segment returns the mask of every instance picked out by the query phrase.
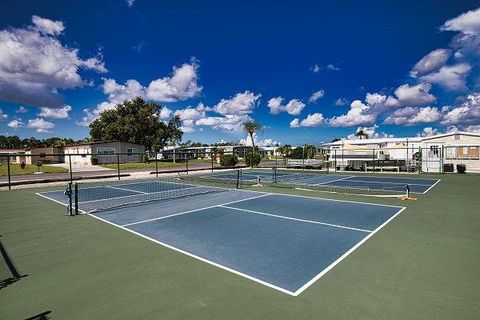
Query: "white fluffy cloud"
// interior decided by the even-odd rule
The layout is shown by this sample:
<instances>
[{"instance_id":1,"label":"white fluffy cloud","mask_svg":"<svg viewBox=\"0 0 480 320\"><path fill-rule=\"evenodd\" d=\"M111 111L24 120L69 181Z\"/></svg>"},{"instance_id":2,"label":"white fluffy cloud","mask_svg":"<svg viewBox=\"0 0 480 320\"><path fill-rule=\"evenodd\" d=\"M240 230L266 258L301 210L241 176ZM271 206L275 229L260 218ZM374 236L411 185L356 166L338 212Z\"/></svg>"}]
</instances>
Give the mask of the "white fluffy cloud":
<instances>
[{"instance_id":1,"label":"white fluffy cloud","mask_svg":"<svg viewBox=\"0 0 480 320\"><path fill-rule=\"evenodd\" d=\"M377 128L378 130L378 125L372 125L374 126L366 127L359 127L357 128L355 133L350 134L346 137L348 140L359 139L356 134L357 133L361 131L363 131L368 137L368 139L379 138L390 138L394 137L393 135L385 133L386 132L376 132Z\"/></svg>"},{"instance_id":2,"label":"white fluffy cloud","mask_svg":"<svg viewBox=\"0 0 480 320\"><path fill-rule=\"evenodd\" d=\"M195 125L200 126L206 126L228 132L241 132L243 129L243 123L252 119L247 115L226 115L221 117L215 116L210 116L200 119L195 122Z\"/></svg>"},{"instance_id":3,"label":"white fluffy cloud","mask_svg":"<svg viewBox=\"0 0 480 320\"><path fill-rule=\"evenodd\" d=\"M436 49L431 52L425 56L419 61L415 65L410 73L412 77L417 77L427 75L433 72L437 71L444 66L450 56L451 56L452 50L446 49Z\"/></svg>"},{"instance_id":4,"label":"white fluffy cloud","mask_svg":"<svg viewBox=\"0 0 480 320\"><path fill-rule=\"evenodd\" d=\"M437 72L421 77L421 80L431 83L437 84L447 90L455 91L467 89L466 82L466 78L472 68L470 64L466 63L460 63L455 65L449 66L444 66L440 68Z\"/></svg>"},{"instance_id":5,"label":"white fluffy cloud","mask_svg":"<svg viewBox=\"0 0 480 320\"><path fill-rule=\"evenodd\" d=\"M255 146L262 147L272 146L276 146L281 145L281 143L271 138L260 139L256 133L253 134L253 139L255 143ZM240 139L239 144L242 145L248 146L252 146L252 140L251 138L248 134L245 139Z\"/></svg>"},{"instance_id":6,"label":"white fluffy cloud","mask_svg":"<svg viewBox=\"0 0 480 320\"><path fill-rule=\"evenodd\" d=\"M338 127L345 127L363 125L369 125L374 123L376 118L376 114L368 113L370 107L363 103L359 100L354 100L350 106L350 110L345 115L335 116L329 119L328 122L331 126Z\"/></svg>"},{"instance_id":7,"label":"white fluffy cloud","mask_svg":"<svg viewBox=\"0 0 480 320\"><path fill-rule=\"evenodd\" d=\"M412 125L422 123L430 123L435 122L440 120L442 116L441 112L435 107L425 107L421 108L415 107L406 107L397 110L391 115L385 119L384 123L388 124L403 125Z\"/></svg>"},{"instance_id":8,"label":"white fluffy cloud","mask_svg":"<svg viewBox=\"0 0 480 320\"><path fill-rule=\"evenodd\" d=\"M129 7L133 7L133 6L135 2L135 0L126 0L127 6Z\"/></svg>"},{"instance_id":9,"label":"white fluffy cloud","mask_svg":"<svg viewBox=\"0 0 480 320\"><path fill-rule=\"evenodd\" d=\"M46 133L51 132L49 131L55 127L56 126L52 123L44 120L45 119L39 118L34 118L36 119L32 119L28 120L27 127L29 128L36 129L37 134L38 133Z\"/></svg>"},{"instance_id":10,"label":"white fluffy cloud","mask_svg":"<svg viewBox=\"0 0 480 320\"><path fill-rule=\"evenodd\" d=\"M68 105L66 105L61 108L54 108L42 107L38 116L46 118L59 119L69 119L69 113L72 109L72 107Z\"/></svg>"},{"instance_id":11,"label":"white fluffy cloud","mask_svg":"<svg viewBox=\"0 0 480 320\"><path fill-rule=\"evenodd\" d=\"M314 103L320 99L325 95L325 91L322 89L319 90L313 93L310 97L308 101L311 103Z\"/></svg>"},{"instance_id":12,"label":"white fluffy cloud","mask_svg":"<svg viewBox=\"0 0 480 320\"><path fill-rule=\"evenodd\" d=\"M317 127L323 124L324 118L322 114L320 113L312 113L314 114L309 114L306 118L300 121L298 118L293 119L290 123L290 127L292 128L305 127Z\"/></svg>"},{"instance_id":13,"label":"white fluffy cloud","mask_svg":"<svg viewBox=\"0 0 480 320\"><path fill-rule=\"evenodd\" d=\"M419 106L434 103L437 99L429 92L431 89L431 85L428 83L419 83L421 84L411 86L407 84L402 85L398 87L395 91L399 104L403 106Z\"/></svg>"},{"instance_id":14,"label":"white fluffy cloud","mask_svg":"<svg viewBox=\"0 0 480 320\"><path fill-rule=\"evenodd\" d=\"M98 117L100 113L106 110L113 109L117 104L129 99L140 97L158 102L172 102L183 101L187 99L195 97L200 94L202 87L198 85L197 81L198 77L198 64L197 60L193 58L190 63L185 63L178 67L173 67L172 75L151 81L148 86L144 86L135 79L129 79L123 84L119 84L113 79L104 79L102 87L103 91L108 97L108 101L102 102L95 108L90 108L84 109L85 116L76 123L83 126L88 126L91 122Z\"/></svg>"},{"instance_id":15,"label":"white fluffy cloud","mask_svg":"<svg viewBox=\"0 0 480 320\"><path fill-rule=\"evenodd\" d=\"M62 98L58 91L60 89L69 89L84 86L87 82L79 75L79 69L90 69L102 73L107 71L100 57L84 59L79 57L79 51L63 45L57 37L64 29L63 23L59 21L54 21L36 16L32 16L33 25L25 28L12 28L0 30L0 99L15 103L24 103L38 106L55 107L62 107Z\"/></svg>"},{"instance_id":16,"label":"white fluffy cloud","mask_svg":"<svg viewBox=\"0 0 480 320\"><path fill-rule=\"evenodd\" d=\"M64 27L63 22L59 21L54 21L47 19L35 15L33 16L32 17L32 22L34 26L34 29L42 33L50 35L58 35L62 33L65 28Z\"/></svg>"},{"instance_id":17,"label":"white fluffy cloud","mask_svg":"<svg viewBox=\"0 0 480 320\"><path fill-rule=\"evenodd\" d=\"M453 31L461 32L468 35L476 35L480 34L480 8L472 10L462 14L455 18L448 20L444 24L441 28L442 30Z\"/></svg>"},{"instance_id":18,"label":"white fluffy cloud","mask_svg":"<svg viewBox=\"0 0 480 320\"><path fill-rule=\"evenodd\" d=\"M425 127L421 132L417 133L417 137L428 137L436 135L440 133L438 129L430 127Z\"/></svg>"},{"instance_id":19,"label":"white fluffy cloud","mask_svg":"<svg viewBox=\"0 0 480 320\"><path fill-rule=\"evenodd\" d=\"M15 112L16 113L26 113L28 112L27 108L26 108L22 106L20 106L20 108L19 106Z\"/></svg>"},{"instance_id":20,"label":"white fluffy cloud","mask_svg":"<svg viewBox=\"0 0 480 320\"><path fill-rule=\"evenodd\" d=\"M323 66L321 66L317 64L316 64L310 68L314 73L318 73L323 70L332 71L339 71L340 69L340 67L336 65L332 64L328 64Z\"/></svg>"},{"instance_id":21,"label":"white fluffy cloud","mask_svg":"<svg viewBox=\"0 0 480 320\"><path fill-rule=\"evenodd\" d=\"M242 93L238 93L234 96L228 99L223 99L217 104L213 107L213 111L223 115L244 115L251 114L256 106L257 106L261 97L261 94L255 94L249 91L246 91Z\"/></svg>"},{"instance_id":22,"label":"white fluffy cloud","mask_svg":"<svg viewBox=\"0 0 480 320\"><path fill-rule=\"evenodd\" d=\"M340 97L335 101L335 106L343 106L348 104L349 103L347 99Z\"/></svg>"},{"instance_id":23,"label":"white fluffy cloud","mask_svg":"<svg viewBox=\"0 0 480 320\"><path fill-rule=\"evenodd\" d=\"M197 81L198 79L198 63L194 59L189 63L184 63L182 66L173 68L172 76L159 79L152 81L146 89L146 95L148 99L161 102L168 102L183 101L187 99L195 97L200 94L202 87L198 85Z\"/></svg>"},{"instance_id":24,"label":"white fluffy cloud","mask_svg":"<svg viewBox=\"0 0 480 320\"><path fill-rule=\"evenodd\" d=\"M174 111L166 107L163 107L160 112L159 117L161 120L165 120L169 118L171 118L170 117L172 113Z\"/></svg>"},{"instance_id":25,"label":"white fluffy cloud","mask_svg":"<svg viewBox=\"0 0 480 320\"><path fill-rule=\"evenodd\" d=\"M473 93L467 96L466 101L459 106L449 110L445 115L441 123L444 125L476 125L480 124L480 93Z\"/></svg>"},{"instance_id":26,"label":"white fluffy cloud","mask_svg":"<svg viewBox=\"0 0 480 320\"><path fill-rule=\"evenodd\" d=\"M9 127L15 129L17 129L24 126L24 123L19 119L15 119L11 121L6 125Z\"/></svg>"},{"instance_id":27,"label":"white fluffy cloud","mask_svg":"<svg viewBox=\"0 0 480 320\"><path fill-rule=\"evenodd\" d=\"M270 109L270 113L275 115L280 113L282 112L286 112L291 115L300 115L300 114L303 110L305 106L305 104L301 101L297 99L293 99L289 101L286 105L282 105L282 103L284 99L281 97L274 97L276 98L271 98L268 102L268 106Z\"/></svg>"}]
</instances>

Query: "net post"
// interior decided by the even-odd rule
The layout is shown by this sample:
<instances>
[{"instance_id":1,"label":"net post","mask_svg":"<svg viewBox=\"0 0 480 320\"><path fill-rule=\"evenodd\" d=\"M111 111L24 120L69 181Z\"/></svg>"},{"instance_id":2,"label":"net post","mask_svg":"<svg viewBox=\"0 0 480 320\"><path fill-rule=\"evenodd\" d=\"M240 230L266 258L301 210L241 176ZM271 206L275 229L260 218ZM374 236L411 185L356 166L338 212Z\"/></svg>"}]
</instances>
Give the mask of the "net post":
<instances>
[{"instance_id":1,"label":"net post","mask_svg":"<svg viewBox=\"0 0 480 320\"><path fill-rule=\"evenodd\" d=\"M8 184L8 189L11 190L11 176L10 159L10 155L8 154L6 155L7 161L7 168Z\"/></svg>"},{"instance_id":2,"label":"net post","mask_svg":"<svg viewBox=\"0 0 480 320\"><path fill-rule=\"evenodd\" d=\"M74 201L75 211L75 215L77 215L79 214L78 201L78 183L75 183L74 186Z\"/></svg>"},{"instance_id":3,"label":"net post","mask_svg":"<svg viewBox=\"0 0 480 320\"><path fill-rule=\"evenodd\" d=\"M73 216L73 209L72 192L72 182L69 182L67 186L66 194L68 197L68 204L67 213L71 216Z\"/></svg>"},{"instance_id":4,"label":"net post","mask_svg":"<svg viewBox=\"0 0 480 320\"><path fill-rule=\"evenodd\" d=\"M117 152L117 172L118 180L120 180L120 156Z\"/></svg>"},{"instance_id":5,"label":"net post","mask_svg":"<svg viewBox=\"0 0 480 320\"><path fill-rule=\"evenodd\" d=\"M302 172L306 171L305 170L305 145L303 145L302 152Z\"/></svg>"},{"instance_id":6,"label":"net post","mask_svg":"<svg viewBox=\"0 0 480 320\"><path fill-rule=\"evenodd\" d=\"M69 171L70 183L74 182L73 181L72 163L71 154L68 154L69 162Z\"/></svg>"},{"instance_id":7,"label":"net post","mask_svg":"<svg viewBox=\"0 0 480 320\"><path fill-rule=\"evenodd\" d=\"M213 174L214 170L214 153L215 152L211 151L211 171Z\"/></svg>"},{"instance_id":8,"label":"net post","mask_svg":"<svg viewBox=\"0 0 480 320\"><path fill-rule=\"evenodd\" d=\"M236 185L236 189L239 189L240 179L240 175L241 169L237 170Z\"/></svg>"}]
</instances>

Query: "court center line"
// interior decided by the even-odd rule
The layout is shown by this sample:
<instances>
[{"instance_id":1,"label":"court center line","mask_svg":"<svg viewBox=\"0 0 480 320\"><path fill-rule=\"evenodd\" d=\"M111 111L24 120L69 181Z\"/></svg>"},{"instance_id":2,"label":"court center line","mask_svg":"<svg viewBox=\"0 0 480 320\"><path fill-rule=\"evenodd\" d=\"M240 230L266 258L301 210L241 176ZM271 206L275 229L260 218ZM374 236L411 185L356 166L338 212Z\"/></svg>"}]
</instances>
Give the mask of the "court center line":
<instances>
[{"instance_id":1,"label":"court center line","mask_svg":"<svg viewBox=\"0 0 480 320\"><path fill-rule=\"evenodd\" d=\"M124 227L151 222L154 221L161 220L177 216L195 212L214 208L236 203L250 200L268 196L272 194L270 193L260 195L239 200L232 201L221 204L214 205L195 209L190 210L161 217L159 217L143 220L122 225Z\"/></svg>"},{"instance_id":2,"label":"court center line","mask_svg":"<svg viewBox=\"0 0 480 320\"><path fill-rule=\"evenodd\" d=\"M231 207L227 205L219 205L219 207L245 212L272 217L300 222L315 224L350 230L368 233L372 232L372 230L363 229L334 224L310 220L295 218L286 216L282 216L268 213L246 209Z\"/></svg>"}]
</instances>

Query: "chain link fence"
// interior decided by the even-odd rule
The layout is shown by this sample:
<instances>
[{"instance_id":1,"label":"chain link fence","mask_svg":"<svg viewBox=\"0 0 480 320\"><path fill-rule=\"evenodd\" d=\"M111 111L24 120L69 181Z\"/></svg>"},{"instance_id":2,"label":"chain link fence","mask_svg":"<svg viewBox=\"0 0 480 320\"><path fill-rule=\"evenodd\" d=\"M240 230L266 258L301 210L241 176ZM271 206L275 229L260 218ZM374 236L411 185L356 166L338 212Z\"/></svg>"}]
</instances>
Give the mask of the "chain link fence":
<instances>
[{"instance_id":1,"label":"chain link fence","mask_svg":"<svg viewBox=\"0 0 480 320\"><path fill-rule=\"evenodd\" d=\"M358 148L327 148L308 146L293 148L267 148L254 150L250 146L226 151L224 148L195 149L181 150L175 149L158 152L96 153L47 153L31 155L23 153L0 154L0 189L9 189L40 186L55 183L89 179L108 179L117 180L145 176L157 176L169 173L188 173L194 171L213 171L222 169L252 166L271 168L306 170L317 170L327 172L336 172L349 171L374 173L381 172L425 173L480 172L479 145L453 146L440 146L436 145L423 148L378 148L374 149Z\"/></svg>"}]
</instances>

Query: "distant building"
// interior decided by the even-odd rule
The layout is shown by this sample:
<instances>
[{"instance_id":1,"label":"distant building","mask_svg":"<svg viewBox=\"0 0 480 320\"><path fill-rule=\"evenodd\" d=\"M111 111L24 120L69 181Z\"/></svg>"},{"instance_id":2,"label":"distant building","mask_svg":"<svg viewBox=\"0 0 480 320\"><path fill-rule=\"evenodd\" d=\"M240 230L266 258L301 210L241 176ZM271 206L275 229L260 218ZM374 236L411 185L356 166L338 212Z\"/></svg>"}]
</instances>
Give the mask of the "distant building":
<instances>
[{"instance_id":1,"label":"distant building","mask_svg":"<svg viewBox=\"0 0 480 320\"><path fill-rule=\"evenodd\" d=\"M140 162L143 160L143 156L145 152L145 148L143 145L126 142L116 141L103 141L99 142L93 142L64 146L65 163L70 164L70 158L73 165L88 165L96 163L101 164L112 163L116 163L118 159L119 163L136 162Z\"/></svg>"},{"instance_id":2,"label":"distant building","mask_svg":"<svg viewBox=\"0 0 480 320\"><path fill-rule=\"evenodd\" d=\"M45 147L43 148L33 148L29 150L25 151L25 164L36 164L40 160L44 164L64 163L63 147Z\"/></svg>"},{"instance_id":3,"label":"distant building","mask_svg":"<svg viewBox=\"0 0 480 320\"><path fill-rule=\"evenodd\" d=\"M392 138L342 140L325 144L329 151L329 160L333 161L338 170L360 170L371 171L380 169L379 164L385 164L380 168L395 171L411 171L417 169L419 160L421 163L421 170L425 172L443 172L444 165L453 165L455 171L458 164L464 164L469 172L480 172L479 150L480 146L480 134L465 132L453 132L428 137Z\"/></svg>"}]
</instances>

